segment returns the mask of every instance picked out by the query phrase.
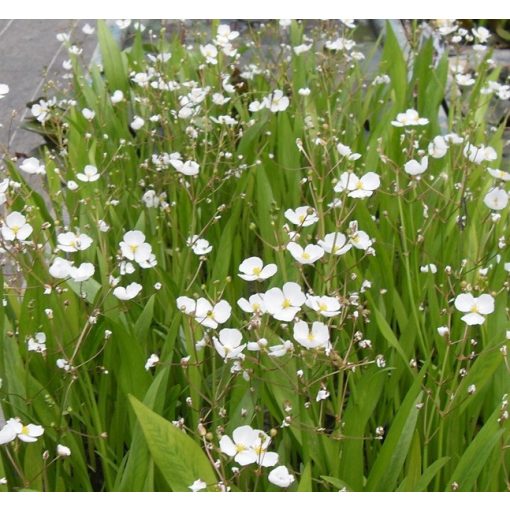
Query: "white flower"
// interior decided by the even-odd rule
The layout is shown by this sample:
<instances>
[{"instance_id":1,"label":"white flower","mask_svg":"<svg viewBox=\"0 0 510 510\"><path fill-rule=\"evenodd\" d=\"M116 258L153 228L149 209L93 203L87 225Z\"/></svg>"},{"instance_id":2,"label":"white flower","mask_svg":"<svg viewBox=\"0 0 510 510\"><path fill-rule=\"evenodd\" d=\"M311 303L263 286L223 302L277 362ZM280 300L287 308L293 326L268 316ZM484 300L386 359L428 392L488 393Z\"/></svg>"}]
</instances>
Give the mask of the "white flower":
<instances>
[{"instance_id":1,"label":"white flower","mask_svg":"<svg viewBox=\"0 0 510 510\"><path fill-rule=\"evenodd\" d=\"M115 22L117 26L120 30L124 30L128 28L129 27L131 23L131 19L118 19L120 20L116 20Z\"/></svg>"},{"instance_id":2,"label":"white flower","mask_svg":"<svg viewBox=\"0 0 510 510\"><path fill-rule=\"evenodd\" d=\"M197 479L189 486L187 487L193 492L198 492L207 488L207 484L203 481L201 479Z\"/></svg>"},{"instance_id":3,"label":"white flower","mask_svg":"<svg viewBox=\"0 0 510 510\"><path fill-rule=\"evenodd\" d=\"M269 472L268 478L269 482L277 486L282 488L286 488L290 486L295 480L294 476L288 472L287 467L283 466L279 466Z\"/></svg>"},{"instance_id":4,"label":"white flower","mask_svg":"<svg viewBox=\"0 0 510 510\"><path fill-rule=\"evenodd\" d=\"M288 243L286 248L291 254L295 260L302 264L312 264L324 256L324 249L317 245L311 244L308 245L304 248L298 244L294 242Z\"/></svg>"},{"instance_id":5,"label":"white flower","mask_svg":"<svg viewBox=\"0 0 510 510\"><path fill-rule=\"evenodd\" d=\"M300 55L303 53L307 52L311 49L312 45L310 44L300 44L302 45L295 46L294 45L293 50L296 55Z\"/></svg>"},{"instance_id":6,"label":"white flower","mask_svg":"<svg viewBox=\"0 0 510 510\"><path fill-rule=\"evenodd\" d=\"M446 326L440 326L442 327L438 327L437 330L438 334L443 337L449 334L449 328Z\"/></svg>"},{"instance_id":7,"label":"white flower","mask_svg":"<svg viewBox=\"0 0 510 510\"><path fill-rule=\"evenodd\" d=\"M421 159L420 162L416 160L411 160L404 165L404 169L406 173L412 176L416 176L422 174L427 170L428 166L428 157L426 156Z\"/></svg>"},{"instance_id":8,"label":"white flower","mask_svg":"<svg viewBox=\"0 0 510 510\"><path fill-rule=\"evenodd\" d=\"M231 30L229 25L225 24L218 25L217 33L215 39L216 44L220 46L224 46L228 45L235 39L239 36L239 32Z\"/></svg>"},{"instance_id":9,"label":"white flower","mask_svg":"<svg viewBox=\"0 0 510 510\"><path fill-rule=\"evenodd\" d=\"M249 297L248 301L246 298L240 298L237 302L238 305L244 312L249 313L260 315L264 314L266 311L266 307L264 301L264 294L254 294Z\"/></svg>"},{"instance_id":10,"label":"white flower","mask_svg":"<svg viewBox=\"0 0 510 510\"><path fill-rule=\"evenodd\" d=\"M337 145L337 149L340 155L347 158L350 161L354 161L360 158L361 154L357 153L353 153L350 147L339 143Z\"/></svg>"},{"instance_id":11,"label":"white flower","mask_svg":"<svg viewBox=\"0 0 510 510\"><path fill-rule=\"evenodd\" d=\"M433 140L428 146L428 152L430 156L436 159L440 159L446 155L449 148L444 136L436 136Z\"/></svg>"},{"instance_id":12,"label":"white flower","mask_svg":"<svg viewBox=\"0 0 510 510\"><path fill-rule=\"evenodd\" d=\"M122 101L123 101L124 97L122 90L115 90L110 99L113 104L116 104Z\"/></svg>"},{"instance_id":13,"label":"white flower","mask_svg":"<svg viewBox=\"0 0 510 510\"><path fill-rule=\"evenodd\" d=\"M329 40L324 43L325 48L331 51L341 51L345 50L349 51L355 47L356 42L350 39L340 37L333 41Z\"/></svg>"},{"instance_id":14,"label":"white flower","mask_svg":"<svg viewBox=\"0 0 510 510\"><path fill-rule=\"evenodd\" d=\"M85 119L89 121L93 120L95 117L95 112L87 108L83 108L85 109L82 109L82 114Z\"/></svg>"},{"instance_id":15,"label":"white flower","mask_svg":"<svg viewBox=\"0 0 510 510\"><path fill-rule=\"evenodd\" d=\"M57 248L65 252L74 252L81 251L85 250L91 246L93 240L85 234L76 234L72 232L65 232L67 233L62 233L57 236Z\"/></svg>"},{"instance_id":16,"label":"white flower","mask_svg":"<svg viewBox=\"0 0 510 510\"><path fill-rule=\"evenodd\" d=\"M92 165L86 165L84 169L83 173L79 173L75 175L79 178L77 179L83 182L93 182L97 181L100 177L100 175L96 167Z\"/></svg>"},{"instance_id":17,"label":"white flower","mask_svg":"<svg viewBox=\"0 0 510 510\"><path fill-rule=\"evenodd\" d=\"M73 45L68 48L68 52L71 54L78 55L82 54L83 51L84 50L76 45Z\"/></svg>"},{"instance_id":18,"label":"white flower","mask_svg":"<svg viewBox=\"0 0 510 510\"><path fill-rule=\"evenodd\" d=\"M43 100L40 100L39 103L32 105L31 110L32 115L41 123L44 123L49 115L51 106L53 106L53 101L47 102Z\"/></svg>"},{"instance_id":19,"label":"white flower","mask_svg":"<svg viewBox=\"0 0 510 510\"><path fill-rule=\"evenodd\" d=\"M404 113L399 113L396 118L396 120L391 122L393 126L399 127L414 126L420 126L428 124L429 120L425 118L420 118L418 112L413 109L409 109Z\"/></svg>"},{"instance_id":20,"label":"white flower","mask_svg":"<svg viewBox=\"0 0 510 510\"><path fill-rule=\"evenodd\" d=\"M217 352L224 360L233 359L239 359L242 355L242 351L246 348L246 344L241 345L242 339L242 333L237 329L229 328L225 328L219 331L219 336L213 338L214 346Z\"/></svg>"},{"instance_id":21,"label":"white flower","mask_svg":"<svg viewBox=\"0 0 510 510\"><path fill-rule=\"evenodd\" d=\"M303 87L298 90L298 94L305 97L310 95L311 93L311 92L310 88L306 87Z\"/></svg>"},{"instance_id":22,"label":"white flower","mask_svg":"<svg viewBox=\"0 0 510 510\"><path fill-rule=\"evenodd\" d=\"M334 191L337 192L349 191L348 196L354 198L363 198L370 197L376 189L378 189L380 185L380 176L374 172L368 172L359 179L353 172L344 172L340 177L338 182L335 186Z\"/></svg>"},{"instance_id":23,"label":"white flower","mask_svg":"<svg viewBox=\"0 0 510 510\"><path fill-rule=\"evenodd\" d=\"M504 190L500 188L493 188L484 196L484 204L489 208L493 210L502 210L507 206L509 198L508 197L508 193Z\"/></svg>"},{"instance_id":24,"label":"white flower","mask_svg":"<svg viewBox=\"0 0 510 510\"><path fill-rule=\"evenodd\" d=\"M316 397L316 402L318 402L322 400L327 400L325 399L329 398L330 394L327 390L323 389L320 389L317 394Z\"/></svg>"},{"instance_id":25,"label":"white flower","mask_svg":"<svg viewBox=\"0 0 510 510\"><path fill-rule=\"evenodd\" d=\"M123 276L127 274L133 274L136 270L134 265L130 262L124 260L120 262L119 267L120 274Z\"/></svg>"},{"instance_id":26,"label":"white flower","mask_svg":"<svg viewBox=\"0 0 510 510\"><path fill-rule=\"evenodd\" d=\"M134 75L131 79L134 83L141 87L146 87L148 86L150 82L150 78L148 74L144 72L139 72L134 74Z\"/></svg>"},{"instance_id":27,"label":"white flower","mask_svg":"<svg viewBox=\"0 0 510 510\"><path fill-rule=\"evenodd\" d=\"M130 122L130 127L135 131L140 129L144 126L145 122L140 116L134 116L134 117L131 123Z\"/></svg>"},{"instance_id":28,"label":"white flower","mask_svg":"<svg viewBox=\"0 0 510 510\"><path fill-rule=\"evenodd\" d=\"M37 438L44 434L44 429L42 426L33 424L23 425L19 419L15 418L10 418L6 423L4 427L0 430L0 444L6 444L17 438L24 442L31 443L37 441Z\"/></svg>"},{"instance_id":29,"label":"white flower","mask_svg":"<svg viewBox=\"0 0 510 510\"><path fill-rule=\"evenodd\" d=\"M495 304L494 299L490 294L483 294L476 298L470 293L464 293L457 296L454 303L455 307L460 311L466 313L462 318L462 319L466 324L471 325L483 324L485 320L484 316L493 313Z\"/></svg>"},{"instance_id":30,"label":"white flower","mask_svg":"<svg viewBox=\"0 0 510 510\"><path fill-rule=\"evenodd\" d=\"M349 235L350 243L356 248L362 250L366 250L372 246L372 241L368 235L363 231L357 230Z\"/></svg>"},{"instance_id":31,"label":"white flower","mask_svg":"<svg viewBox=\"0 0 510 510\"><path fill-rule=\"evenodd\" d=\"M22 241L27 239L31 235L33 228L26 221L25 216L18 212L12 212L4 219L4 224L1 228L1 232L4 240L9 241L13 241L16 239Z\"/></svg>"},{"instance_id":32,"label":"white flower","mask_svg":"<svg viewBox=\"0 0 510 510\"><path fill-rule=\"evenodd\" d=\"M495 161L497 158L497 153L492 147L481 145L478 147L473 144L467 143L463 151L464 156L468 158L471 162L479 164L485 161Z\"/></svg>"},{"instance_id":33,"label":"white flower","mask_svg":"<svg viewBox=\"0 0 510 510\"><path fill-rule=\"evenodd\" d=\"M95 28L89 24L87 22L82 28L82 32L87 35L91 35L95 32Z\"/></svg>"},{"instance_id":34,"label":"white flower","mask_svg":"<svg viewBox=\"0 0 510 510\"><path fill-rule=\"evenodd\" d=\"M329 336L330 338L328 327L324 324L320 322L313 322L311 330L306 322L302 321L299 321L294 324L293 333L294 338L299 344L308 349L324 349L329 352L330 347Z\"/></svg>"},{"instance_id":35,"label":"white flower","mask_svg":"<svg viewBox=\"0 0 510 510\"><path fill-rule=\"evenodd\" d=\"M61 457L67 457L71 456L71 449L65 445L59 444L58 443L56 451L58 456Z\"/></svg>"},{"instance_id":36,"label":"white flower","mask_svg":"<svg viewBox=\"0 0 510 510\"><path fill-rule=\"evenodd\" d=\"M497 179L499 179L505 182L506 182L510 181L510 173L508 172L497 169L487 168L487 170L491 176Z\"/></svg>"},{"instance_id":37,"label":"white flower","mask_svg":"<svg viewBox=\"0 0 510 510\"><path fill-rule=\"evenodd\" d=\"M170 158L170 163L178 172L188 176L193 176L198 174L200 168L199 164L194 161L190 160L184 162L179 159Z\"/></svg>"},{"instance_id":38,"label":"white flower","mask_svg":"<svg viewBox=\"0 0 510 510\"><path fill-rule=\"evenodd\" d=\"M46 174L45 165L41 163L36 157L31 157L24 160L20 167L21 170L28 174L44 175Z\"/></svg>"},{"instance_id":39,"label":"white flower","mask_svg":"<svg viewBox=\"0 0 510 510\"><path fill-rule=\"evenodd\" d=\"M7 200L7 195L6 193L8 189L11 182L9 178L6 178L1 181L0 182L0 205L3 205Z\"/></svg>"},{"instance_id":40,"label":"white flower","mask_svg":"<svg viewBox=\"0 0 510 510\"><path fill-rule=\"evenodd\" d=\"M143 287L139 283L134 282L125 287L120 286L116 287L113 291L114 296L121 300L125 301L126 300L130 300L134 298L139 294Z\"/></svg>"},{"instance_id":41,"label":"white flower","mask_svg":"<svg viewBox=\"0 0 510 510\"><path fill-rule=\"evenodd\" d=\"M286 355L288 353L293 351L294 347L291 341L287 340L275 346L270 346L268 355L271 357L282 357Z\"/></svg>"},{"instance_id":42,"label":"white flower","mask_svg":"<svg viewBox=\"0 0 510 510\"><path fill-rule=\"evenodd\" d=\"M253 448L258 438L258 431L247 425L236 428L233 432L232 439L228 435L223 435L220 440L219 444L221 452L231 457L233 457L236 462L242 466L248 465L256 462L257 456Z\"/></svg>"},{"instance_id":43,"label":"white flower","mask_svg":"<svg viewBox=\"0 0 510 510\"><path fill-rule=\"evenodd\" d=\"M284 214L286 219L295 225L303 227L309 226L319 221L319 218L316 211L312 208L308 206L301 206L294 210L290 209L287 209Z\"/></svg>"},{"instance_id":44,"label":"white flower","mask_svg":"<svg viewBox=\"0 0 510 510\"><path fill-rule=\"evenodd\" d=\"M158 206L160 201L159 197L158 196L155 191L156 190L150 190L146 191L142 197L142 203L143 201L147 208L154 208Z\"/></svg>"},{"instance_id":45,"label":"white flower","mask_svg":"<svg viewBox=\"0 0 510 510\"><path fill-rule=\"evenodd\" d=\"M81 282L85 281L89 279L94 275L95 269L94 265L91 263L82 263L79 267L69 266L69 276L76 282Z\"/></svg>"},{"instance_id":46,"label":"white flower","mask_svg":"<svg viewBox=\"0 0 510 510\"><path fill-rule=\"evenodd\" d=\"M147 371L156 366L158 364L160 360L158 356L154 353L150 355L145 364L145 370Z\"/></svg>"},{"instance_id":47,"label":"white flower","mask_svg":"<svg viewBox=\"0 0 510 510\"><path fill-rule=\"evenodd\" d=\"M475 28L472 29L472 33L478 41L479 43L483 44L487 43L491 35L490 31L486 28L482 26Z\"/></svg>"},{"instance_id":48,"label":"white flower","mask_svg":"<svg viewBox=\"0 0 510 510\"><path fill-rule=\"evenodd\" d=\"M318 245L321 246L326 253L337 255L341 255L345 253L351 249L352 245L347 243L347 239L345 235L339 232L330 233L325 235L324 239L318 241Z\"/></svg>"},{"instance_id":49,"label":"white flower","mask_svg":"<svg viewBox=\"0 0 510 510\"><path fill-rule=\"evenodd\" d=\"M246 259L240 264L238 276L246 281L263 281L273 276L277 272L277 268L276 264L269 264L265 266L262 260L258 257L251 257Z\"/></svg>"},{"instance_id":50,"label":"white flower","mask_svg":"<svg viewBox=\"0 0 510 510\"><path fill-rule=\"evenodd\" d=\"M276 288L269 289L264 295L264 303L268 313L272 315L275 319L286 322L292 321L301 308L301 306L306 302L306 297L301 288L297 283L292 282L288 282L284 284L282 289Z\"/></svg>"},{"instance_id":51,"label":"white flower","mask_svg":"<svg viewBox=\"0 0 510 510\"><path fill-rule=\"evenodd\" d=\"M456 83L460 86L470 86L474 84L475 80L470 73L466 74L457 73L455 76Z\"/></svg>"},{"instance_id":52,"label":"white flower","mask_svg":"<svg viewBox=\"0 0 510 510\"><path fill-rule=\"evenodd\" d=\"M37 332L34 336L29 338L27 342L27 350L43 354L46 350L46 336L44 332Z\"/></svg>"},{"instance_id":53,"label":"white flower","mask_svg":"<svg viewBox=\"0 0 510 510\"><path fill-rule=\"evenodd\" d=\"M9 92L9 86L6 84L0 83L0 99L3 99Z\"/></svg>"},{"instance_id":54,"label":"white flower","mask_svg":"<svg viewBox=\"0 0 510 510\"><path fill-rule=\"evenodd\" d=\"M176 303L179 310L187 315L194 316L195 320L205 327L216 329L219 324L223 324L230 318L231 312L231 306L227 301L223 300L219 301L217 304L213 305L205 298L199 298L196 302L195 300L185 296L177 297Z\"/></svg>"},{"instance_id":55,"label":"white flower","mask_svg":"<svg viewBox=\"0 0 510 510\"><path fill-rule=\"evenodd\" d=\"M214 93L212 96L212 100L214 104L222 106L230 101L230 98L228 97L223 96L223 94L219 93Z\"/></svg>"},{"instance_id":56,"label":"white flower","mask_svg":"<svg viewBox=\"0 0 510 510\"><path fill-rule=\"evenodd\" d=\"M235 461L242 466L256 463L264 467L274 466L278 461L278 454L272 452L268 452L267 449L271 442L271 438L261 430L254 429L247 425L236 428L233 432L232 439L225 434L220 440L220 450L227 455L234 458Z\"/></svg>"},{"instance_id":57,"label":"white flower","mask_svg":"<svg viewBox=\"0 0 510 510\"><path fill-rule=\"evenodd\" d=\"M331 317L339 315L341 306L339 300L335 298L327 296L316 296L308 294L305 304L310 308L317 312L326 317Z\"/></svg>"},{"instance_id":58,"label":"white flower","mask_svg":"<svg viewBox=\"0 0 510 510\"><path fill-rule=\"evenodd\" d=\"M77 190L79 186L78 185L74 180L69 180L66 184L67 188L71 191L73 191Z\"/></svg>"},{"instance_id":59,"label":"white flower","mask_svg":"<svg viewBox=\"0 0 510 510\"><path fill-rule=\"evenodd\" d=\"M60 369L64 370L64 371L68 372L73 368L69 363L68 361L62 358L56 360L56 366Z\"/></svg>"},{"instance_id":60,"label":"white flower","mask_svg":"<svg viewBox=\"0 0 510 510\"><path fill-rule=\"evenodd\" d=\"M210 117L212 121L218 124L230 126L238 125L238 121L236 120L232 117L228 115L221 115L216 118L211 116L212 117Z\"/></svg>"},{"instance_id":61,"label":"white flower","mask_svg":"<svg viewBox=\"0 0 510 510\"><path fill-rule=\"evenodd\" d=\"M141 231L135 230L133 231L129 231L123 236L123 240L119 244L123 257L131 261L134 261L141 265L146 263L150 260L152 253L152 248L150 244L145 242L145 236Z\"/></svg>"},{"instance_id":62,"label":"white flower","mask_svg":"<svg viewBox=\"0 0 510 510\"><path fill-rule=\"evenodd\" d=\"M444 138L447 143L456 145L461 144L464 140L464 138L460 136L453 132L445 135L444 134Z\"/></svg>"},{"instance_id":63,"label":"white flower","mask_svg":"<svg viewBox=\"0 0 510 510\"><path fill-rule=\"evenodd\" d=\"M217 48L213 45L212 44L208 44L204 46L200 45L200 51L202 55L206 60L207 64L217 64L218 60L217 59L218 52Z\"/></svg>"},{"instance_id":64,"label":"white flower","mask_svg":"<svg viewBox=\"0 0 510 510\"><path fill-rule=\"evenodd\" d=\"M52 264L49 268L49 272L52 277L59 279L64 279L68 277L73 264L69 261L60 257L56 257Z\"/></svg>"},{"instance_id":65,"label":"white flower","mask_svg":"<svg viewBox=\"0 0 510 510\"><path fill-rule=\"evenodd\" d=\"M271 112L276 113L276 112L285 111L289 105L289 101L288 97L284 96L283 91L279 90L275 90L272 95L268 97L268 106Z\"/></svg>"},{"instance_id":66,"label":"white flower","mask_svg":"<svg viewBox=\"0 0 510 510\"><path fill-rule=\"evenodd\" d=\"M355 23L355 19L340 19L339 21L343 24L349 28L353 29L356 27Z\"/></svg>"},{"instance_id":67,"label":"white flower","mask_svg":"<svg viewBox=\"0 0 510 510\"><path fill-rule=\"evenodd\" d=\"M433 274L437 273L437 267L435 264L431 263L425 265L420 267L420 271L423 273L429 273L429 272Z\"/></svg>"},{"instance_id":68,"label":"white flower","mask_svg":"<svg viewBox=\"0 0 510 510\"><path fill-rule=\"evenodd\" d=\"M267 349L268 342L266 338L261 338L255 342L248 342L247 345L247 350L249 351L256 352Z\"/></svg>"},{"instance_id":69,"label":"white flower","mask_svg":"<svg viewBox=\"0 0 510 510\"><path fill-rule=\"evenodd\" d=\"M267 103L264 99L263 101L254 101L250 102L249 107L249 111L252 112L257 112L267 107Z\"/></svg>"},{"instance_id":70,"label":"white flower","mask_svg":"<svg viewBox=\"0 0 510 510\"><path fill-rule=\"evenodd\" d=\"M213 247L206 239L199 238L196 234L187 239L187 245L192 248L193 252L197 255L202 256L207 254L212 251Z\"/></svg>"}]
</instances>

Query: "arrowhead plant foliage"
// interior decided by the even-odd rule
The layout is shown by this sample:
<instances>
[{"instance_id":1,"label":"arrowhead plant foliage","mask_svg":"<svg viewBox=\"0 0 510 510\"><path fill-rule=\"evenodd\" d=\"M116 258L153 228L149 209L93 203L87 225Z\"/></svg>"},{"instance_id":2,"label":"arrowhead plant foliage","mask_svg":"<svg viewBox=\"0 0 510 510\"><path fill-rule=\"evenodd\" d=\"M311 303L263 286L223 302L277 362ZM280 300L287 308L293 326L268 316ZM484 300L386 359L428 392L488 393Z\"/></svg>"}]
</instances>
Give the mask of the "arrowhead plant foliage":
<instances>
[{"instance_id":1,"label":"arrowhead plant foliage","mask_svg":"<svg viewBox=\"0 0 510 510\"><path fill-rule=\"evenodd\" d=\"M44 133L48 144L25 160L4 150L0 185L2 285L0 360L0 490L89 491L340 491L498 491L510 487L508 396L510 389L508 293L509 289L508 157L504 139L510 93L492 56L486 29L469 30L452 21L411 23L410 52L404 55L388 23L382 51L358 44L354 20L303 22L283 20L237 27L213 22L191 42L181 42L185 24L174 33L120 20L118 29L134 31L125 50L118 47L104 22L97 25L103 64L86 68L71 38L58 34L70 50L65 74L32 109L30 127ZM1 84L0 101L16 85ZM461 43L472 51L460 60Z\"/></svg>"}]
</instances>

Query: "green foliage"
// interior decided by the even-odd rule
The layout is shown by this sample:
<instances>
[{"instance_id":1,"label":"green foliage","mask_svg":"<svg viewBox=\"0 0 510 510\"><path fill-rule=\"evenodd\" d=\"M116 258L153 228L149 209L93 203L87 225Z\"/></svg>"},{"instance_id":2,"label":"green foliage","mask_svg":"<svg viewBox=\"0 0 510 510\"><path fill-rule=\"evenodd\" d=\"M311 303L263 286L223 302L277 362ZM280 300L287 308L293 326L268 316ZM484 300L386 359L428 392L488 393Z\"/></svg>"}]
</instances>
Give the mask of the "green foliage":
<instances>
[{"instance_id":1,"label":"green foliage","mask_svg":"<svg viewBox=\"0 0 510 510\"><path fill-rule=\"evenodd\" d=\"M210 490L272 491L281 489L267 478L275 466L239 465L219 442L245 424L267 434L265 447L295 479L287 491L497 491L510 486L508 399L510 393L508 349L508 207L492 212L483 201L490 188L506 186L489 175L488 168L508 169L503 154L506 119L498 117L497 94L487 94L487 83L498 80L502 69L489 66L490 53L472 64L476 82L467 87L458 86L446 52L439 56L430 34L413 25L406 54L388 23L381 51L370 47L364 62L354 48L334 50L354 33L332 21L309 23L293 21L287 29L271 22L263 29L253 25L232 42L240 58L219 51L215 62L207 63L199 47L212 41L199 35L193 50L181 42L189 36L185 25L148 41L136 30L127 48L120 48L103 21L97 25L103 67L84 68L78 57L72 56L72 88L61 87L44 123L28 120L50 142L38 155L46 175L28 176L12 154L4 153L4 173L12 182L5 190L4 218L13 211L22 213L33 229L27 241L1 239L3 305L0 309L0 415L45 427L44 434L31 445L19 439L0 447L0 491L185 491L200 478ZM341 305L337 315L325 316L305 304L296 317L310 325L317 321L327 325L331 347L310 349L295 341L293 323L242 311L236 301L296 281L307 294L333 297ZM314 264L299 264L286 249L294 230L300 245L315 244L330 232L344 233L349 244L356 244L357 230L366 232L373 250L352 247L341 255L326 254ZM175 304L181 296L217 303L225 299L233 308L228 320L213 330ZM468 326L453 303L457 295L491 293L496 305L481 325ZM363 200L334 189L345 171L361 176L370 171L380 175L380 187ZM148 268L126 256L118 243L133 229L143 233L157 264ZM75 264L93 263L95 274L84 282L49 274L57 255ZM241 330L244 358L224 359L214 341L224 327ZM256 256L278 268L268 281L246 281L239 277L241 261ZM58 236L67 231L85 234L93 241L84 251L62 252ZM305 205L313 208L318 221L306 227L291 223L285 211ZM466 143L494 147L497 159L477 163L466 157ZM445 155L437 158L428 153L434 137L452 132L464 138L461 144L449 140ZM195 176L180 172L169 159L175 152L200 166ZM429 123L399 127L391 122L410 108ZM112 289L136 282L143 288L133 299L119 300ZM429 154L427 170L419 176L410 176L403 165ZM97 166L100 179L84 183L78 176L87 164ZM288 100L256 112L252 102L274 101L276 89ZM44 353L27 348L38 332L46 336ZM191 236L207 240L213 250L198 255ZM306 33L316 45L300 54L285 47L307 44ZM336 144L343 143L362 157L343 157ZM57 455L58 444L71 448L70 457ZM129 126L136 115L145 121L139 130ZM96 112L92 120L82 116L84 107ZM282 344L289 351L280 357L273 355ZM123 100L111 100L121 90Z\"/></svg>"}]
</instances>

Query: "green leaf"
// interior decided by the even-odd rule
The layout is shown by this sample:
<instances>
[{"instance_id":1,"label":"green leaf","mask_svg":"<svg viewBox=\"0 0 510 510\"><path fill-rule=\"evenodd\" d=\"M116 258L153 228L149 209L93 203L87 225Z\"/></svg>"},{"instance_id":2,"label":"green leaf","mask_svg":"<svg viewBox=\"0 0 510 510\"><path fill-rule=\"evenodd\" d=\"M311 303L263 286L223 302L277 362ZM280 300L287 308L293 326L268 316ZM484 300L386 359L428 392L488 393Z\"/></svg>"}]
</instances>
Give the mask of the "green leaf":
<instances>
[{"instance_id":1,"label":"green leaf","mask_svg":"<svg viewBox=\"0 0 510 510\"><path fill-rule=\"evenodd\" d=\"M428 486L433 479L448 462L450 459L450 457L442 457L429 466L423 473L420 479L412 491L416 492L426 491Z\"/></svg>"},{"instance_id":2,"label":"green leaf","mask_svg":"<svg viewBox=\"0 0 510 510\"><path fill-rule=\"evenodd\" d=\"M312 476L311 461L304 467L299 483L298 488L298 492L313 492L312 483Z\"/></svg>"},{"instance_id":3,"label":"green leaf","mask_svg":"<svg viewBox=\"0 0 510 510\"><path fill-rule=\"evenodd\" d=\"M482 470L488 467L486 463L491 453L498 443L505 430L498 421L500 413L500 408L498 407L483 426L462 456L448 484L447 491L451 491L454 481L458 486L458 490L463 491L470 491L475 483Z\"/></svg>"},{"instance_id":4,"label":"green leaf","mask_svg":"<svg viewBox=\"0 0 510 510\"><path fill-rule=\"evenodd\" d=\"M407 82L407 64L397 38L393 30L389 21L386 24L385 42L381 62L381 66L383 71L391 77L391 84L395 94L396 104L401 112L406 106Z\"/></svg>"},{"instance_id":5,"label":"green leaf","mask_svg":"<svg viewBox=\"0 0 510 510\"><path fill-rule=\"evenodd\" d=\"M421 402L422 402L423 393L421 390L421 381L425 372L427 365L422 368L421 376L415 382L408 392L404 400L397 413L369 476L367 483L367 490L372 491L390 491L394 490L398 479L402 473L402 469L410 447L417 421Z\"/></svg>"},{"instance_id":6,"label":"green leaf","mask_svg":"<svg viewBox=\"0 0 510 510\"><path fill-rule=\"evenodd\" d=\"M198 445L185 433L149 409L134 397L130 395L130 401L137 418L141 426L146 441L154 461L166 481L173 491L189 491L189 487L195 480L200 479L211 486L217 482L213 469L206 456Z\"/></svg>"},{"instance_id":7,"label":"green leaf","mask_svg":"<svg viewBox=\"0 0 510 510\"><path fill-rule=\"evenodd\" d=\"M123 90L125 93L128 89L128 76L126 58L121 52L111 33L103 20L99 20L97 24L99 44L101 49L104 71L111 90Z\"/></svg>"},{"instance_id":8,"label":"green leaf","mask_svg":"<svg viewBox=\"0 0 510 510\"><path fill-rule=\"evenodd\" d=\"M145 342L148 333L153 319L154 309L155 295L152 295L146 304L143 311L138 318L135 324L134 329L135 333L135 337L138 341Z\"/></svg>"}]
</instances>

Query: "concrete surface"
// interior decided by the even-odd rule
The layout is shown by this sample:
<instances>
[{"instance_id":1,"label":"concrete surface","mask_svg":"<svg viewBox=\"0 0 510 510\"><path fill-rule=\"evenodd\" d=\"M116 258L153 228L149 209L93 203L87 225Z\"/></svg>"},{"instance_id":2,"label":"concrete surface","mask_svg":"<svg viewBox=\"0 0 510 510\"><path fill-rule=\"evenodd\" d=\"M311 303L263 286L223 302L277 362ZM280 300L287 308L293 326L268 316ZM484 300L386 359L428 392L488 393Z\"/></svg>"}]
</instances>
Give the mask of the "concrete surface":
<instances>
[{"instance_id":1,"label":"concrete surface","mask_svg":"<svg viewBox=\"0 0 510 510\"><path fill-rule=\"evenodd\" d=\"M81 29L87 22L95 27L95 20L0 20L0 83L6 83L10 88L9 94L0 101L0 136L0 151L7 149L11 153L16 152L28 154L42 143L42 137L18 128L22 121L30 112L26 107L26 103L44 95L44 85L47 79L58 79L63 73L62 62L68 58L67 51L63 43L56 40L56 34L64 32L71 34L71 42L84 49L81 58L88 63L97 44L96 34L86 36Z\"/></svg>"}]
</instances>

